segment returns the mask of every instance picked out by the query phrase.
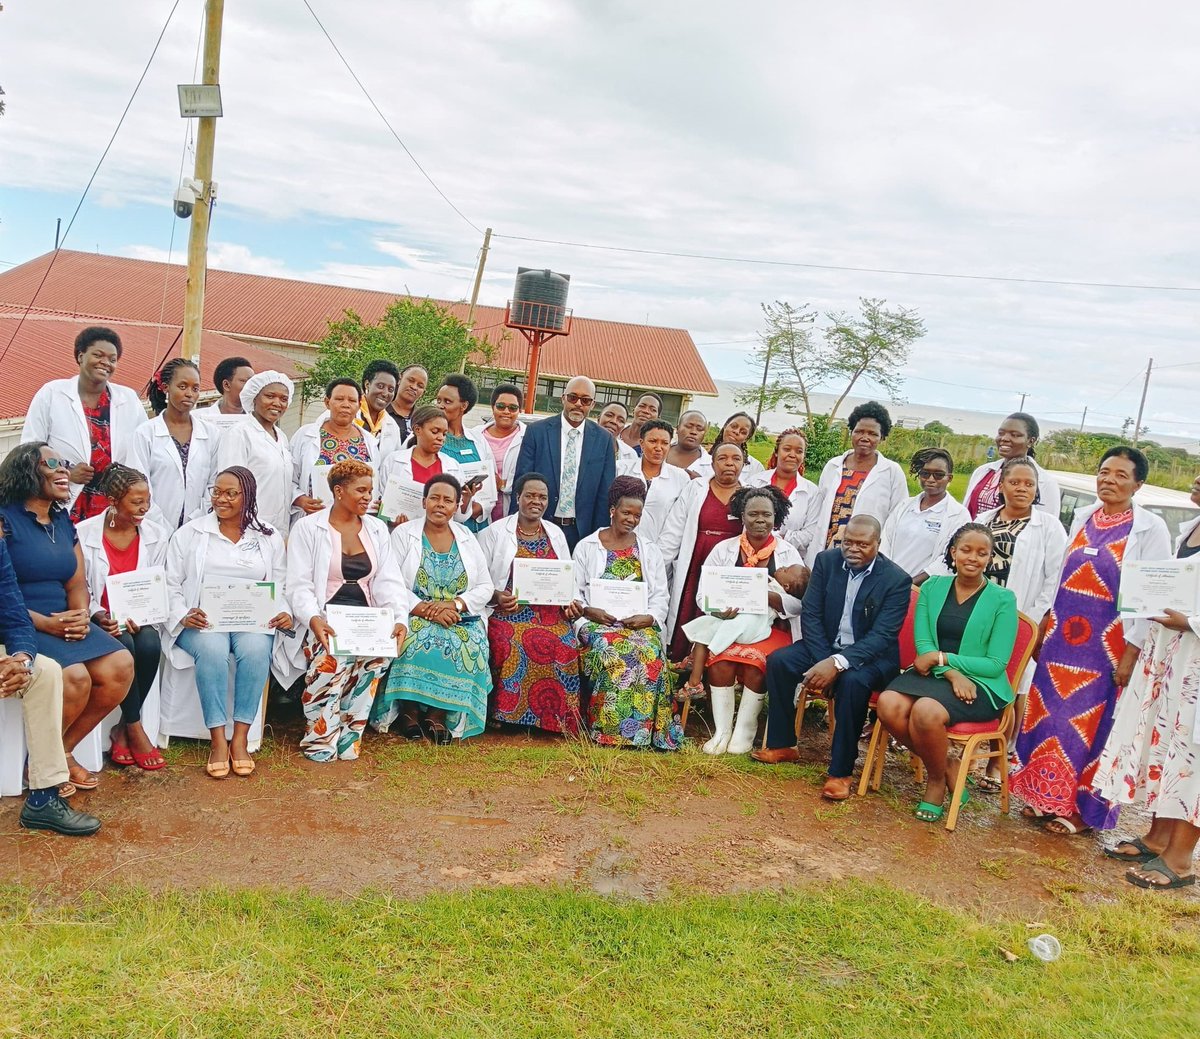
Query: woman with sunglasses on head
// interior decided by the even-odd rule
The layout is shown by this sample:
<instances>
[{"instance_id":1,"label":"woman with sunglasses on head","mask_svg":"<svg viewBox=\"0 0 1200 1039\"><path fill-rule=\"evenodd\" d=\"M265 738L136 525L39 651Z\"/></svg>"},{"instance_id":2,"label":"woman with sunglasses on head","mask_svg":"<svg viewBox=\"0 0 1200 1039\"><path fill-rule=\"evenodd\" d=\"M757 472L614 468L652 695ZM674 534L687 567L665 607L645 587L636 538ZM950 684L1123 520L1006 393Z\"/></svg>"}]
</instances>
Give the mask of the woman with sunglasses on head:
<instances>
[{"instance_id":1,"label":"woman with sunglasses on head","mask_svg":"<svg viewBox=\"0 0 1200 1039\"><path fill-rule=\"evenodd\" d=\"M98 787L100 778L78 764L72 756L73 749L126 697L135 674L132 655L92 620L82 551L68 511L73 494L70 478L71 461L57 456L45 443L24 443L11 450L0 465L0 533L5 539L17 581L35 630L39 653L61 665L63 681L63 742L71 778L62 791L63 795Z\"/></svg>"},{"instance_id":2,"label":"woman with sunglasses on head","mask_svg":"<svg viewBox=\"0 0 1200 1039\"><path fill-rule=\"evenodd\" d=\"M263 703L276 632L294 627L285 596L286 560L282 535L259 518L255 475L243 467L232 467L217 473L209 495L213 511L186 524L169 541L166 566L171 600L167 634L169 662L179 669L195 668L196 685L211 744L206 770L212 779L224 779L232 771L239 776L249 776L256 770L248 748L249 731ZM270 633L256 630L211 631L208 618L200 605L202 587L206 581L273 582L278 612L269 620ZM228 664L231 653L235 662L233 719L228 709ZM232 738L227 738L227 724L233 722Z\"/></svg>"},{"instance_id":3,"label":"woman with sunglasses on head","mask_svg":"<svg viewBox=\"0 0 1200 1039\"><path fill-rule=\"evenodd\" d=\"M948 486L953 474L953 460L946 450L934 447L920 450L912 457L909 470L918 480L922 491L896 507L883 524L880 552L912 575L914 585L920 586L942 562L951 537L957 529L970 521L970 514L948 492Z\"/></svg>"},{"instance_id":4,"label":"woman with sunglasses on head","mask_svg":"<svg viewBox=\"0 0 1200 1039\"><path fill-rule=\"evenodd\" d=\"M818 494L816 485L804 477L807 441L803 430L795 427L786 429L778 435L766 471L744 481L747 486L773 486L781 492L789 502L788 515L780 532L786 541L804 555L813 536L809 513L813 510Z\"/></svg>"},{"instance_id":5,"label":"woman with sunglasses on head","mask_svg":"<svg viewBox=\"0 0 1200 1039\"><path fill-rule=\"evenodd\" d=\"M998 457L976 468L969 479L964 496L964 504L973 519L1000 506L1000 469L1009 458L1027 458L1036 469L1038 477L1038 493L1037 506L1057 519L1060 511L1061 495L1057 482L1052 475L1037 464L1034 458L1036 446L1040 437L1040 429L1036 420L1029 414L1018 412L1010 415L1000 423L995 439Z\"/></svg>"},{"instance_id":6,"label":"woman with sunglasses on head","mask_svg":"<svg viewBox=\"0 0 1200 1039\"><path fill-rule=\"evenodd\" d=\"M517 460L527 425L518 419L523 403L523 393L514 383L502 383L494 388L491 395L492 418L481 428L481 434L486 441L494 459L498 496L490 517L493 524L509 514L512 500L512 490Z\"/></svg>"}]
</instances>

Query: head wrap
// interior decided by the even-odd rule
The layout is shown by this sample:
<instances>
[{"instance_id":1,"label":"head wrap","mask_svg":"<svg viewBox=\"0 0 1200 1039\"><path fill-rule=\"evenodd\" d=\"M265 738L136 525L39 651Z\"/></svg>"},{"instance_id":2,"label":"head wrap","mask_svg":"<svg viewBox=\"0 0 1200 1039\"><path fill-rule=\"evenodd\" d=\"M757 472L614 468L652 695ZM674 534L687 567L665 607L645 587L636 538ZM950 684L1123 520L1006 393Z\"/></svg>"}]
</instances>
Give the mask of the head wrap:
<instances>
[{"instance_id":1,"label":"head wrap","mask_svg":"<svg viewBox=\"0 0 1200 1039\"><path fill-rule=\"evenodd\" d=\"M247 380L240 393L239 398L243 411L248 415L252 415L254 402L259 393L268 385L278 383L285 386L289 407L294 393L294 385L291 379L283 373L273 370L267 370L257 373Z\"/></svg>"}]
</instances>

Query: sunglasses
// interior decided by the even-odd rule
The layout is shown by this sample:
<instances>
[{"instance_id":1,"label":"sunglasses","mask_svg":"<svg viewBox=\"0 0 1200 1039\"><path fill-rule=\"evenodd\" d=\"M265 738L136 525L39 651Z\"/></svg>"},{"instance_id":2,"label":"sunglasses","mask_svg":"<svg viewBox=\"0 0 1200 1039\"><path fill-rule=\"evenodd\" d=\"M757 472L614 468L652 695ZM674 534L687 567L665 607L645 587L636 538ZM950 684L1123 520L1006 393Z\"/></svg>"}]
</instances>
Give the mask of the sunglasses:
<instances>
[{"instance_id":1,"label":"sunglasses","mask_svg":"<svg viewBox=\"0 0 1200 1039\"><path fill-rule=\"evenodd\" d=\"M920 479L935 480L947 479L951 475L944 471L933 471L926 469L921 469L917 474Z\"/></svg>"},{"instance_id":2,"label":"sunglasses","mask_svg":"<svg viewBox=\"0 0 1200 1039\"><path fill-rule=\"evenodd\" d=\"M43 460L43 464L52 472L58 469L71 469L71 461L61 458L48 458Z\"/></svg>"},{"instance_id":3,"label":"sunglasses","mask_svg":"<svg viewBox=\"0 0 1200 1039\"><path fill-rule=\"evenodd\" d=\"M582 395L571 392L564 394L564 399L571 404L578 404L589 407L595 403L595 397Z\"/></svg>"},{"instance_id":4,"label":"sunglasses","mask_svg":"<svg viewBox=\"0 0 1200 1039\"><path fill-rule=\"evenodd\" d=\"M494 411L518 413L520 409L520 406L516 404L497 403L492 405Z\"/></svg>"}]
</instances>

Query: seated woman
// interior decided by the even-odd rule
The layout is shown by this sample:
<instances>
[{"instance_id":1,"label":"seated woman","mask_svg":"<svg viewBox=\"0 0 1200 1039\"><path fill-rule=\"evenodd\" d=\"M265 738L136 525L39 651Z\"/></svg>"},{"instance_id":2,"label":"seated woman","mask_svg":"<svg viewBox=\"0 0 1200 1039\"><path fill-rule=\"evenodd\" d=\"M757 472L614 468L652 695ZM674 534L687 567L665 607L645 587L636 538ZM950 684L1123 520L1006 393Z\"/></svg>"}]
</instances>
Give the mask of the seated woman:
<instances>
[{"instance_id":1,"label":"seated woman","mask_svg":"<svg viewBox=\"0 0 1200 1039\"><path fill-rule=\"evenodd\" d=\"M472 533L454 519L460 512L461 488L454 476L443 474L432 477L424 487L424 516L402 523L392 534L393 565L398 565L404 587L412 593L409 632L402 651L392 665L383 695L377 697L371 723L384 732L398 714L403 735L414 742L427 738L439 746L483 733L491 681L485 610L495 591L485 557Z\"/></svg>"},{"instance_id":2,"label":"seated woman","mask_svg":"<svg viewBox=\"0 0 1200 1039\"><path fill-rule=\"evenodd\" d=\"M949 762L947 727L966 722L986 722L998 719L1015 697L1006 673L1017 635L1018 615L1014 593L989 582L984 574L993 553L992 533L980 524L970 523L958 528L948 545L946 563L956 576L933 576L922 584L917 604L914 634L918 654L914 666L894 679L877 703L877 716L892 736L921 759L927 771L926 791L914 814L919 821L934 822L942 819L947 786L955 783L959 762Z\"/></svg>"},{"instance_id":3,"label":"seated woman","mask_svg":"<svg viewBox=\"0 0 1200 1039\"><path fill-rule=\"evenodd\" d=\"M98 787L100 778L78 764L71 755L76 745L126 697L134 676L133 658L128 651L90 619L88 590L82 553L68 511L73 493L69 474L70 462L57 456L45 443L36 441L15 446L0 464L0 533L5 538L18 585L36 632L38 652L61 665L63 684L63 741L71 780L60 788L61 796L70 796L76 789L90 790Z\"/></svg>"},{"instance_id":4,"label":"seated woman","mask_svg":"<svg viewBox=\"0 0 1200 1039\"><path fill-rule=\"evenodd\" d=\"M381 461L379 443L373 435L360 427L355 421L361 413L361 391L355 379L337 378L326 385L324 400L326 411L317 421L300 427L291 439L293 507L296 511L295 518L318 513L327 508L321 493L326 489L313 484L320 477L313 472L314 466L331 466L350 459L378 468Z\"/></svg>"},{"instance_id":5,"label":"seated woman","mask_svg":"<svg viewBox=\"0 0 1200 1039\"><path fill-rule=\"evenodd\" d=\"M581 539L574 552L578 597L568 610L568 616L577 619L583 671L592 685L589 713L590 736L599 745L678 750L683 734L677 718L673 716L669 674L665 659L663 629L668 606L665 564L658 547L638 534L645 494L645 484L635 477L615 477L607 496L612 524ZM646 583L647 613L620 618L591 603L600 591L599 581L629 581Z\"/></svg>"},{"instance_id":6,"label":"seated woman","mask_svg":"<svg viewBox=\"0 0 1200 1039\"><path fill-rule=\"evenodd\" d=\"M708 754L747 753L752 749L764 696L766 657L775 649L790 645L799 637L798 622L793 626L785 619L800 617L801 600L789 594L775 578L776 570L788 567L805 568L799 551L774 532L783 526L791 505L776 486L741 488L729 502L729 512L743 523L742 536L720 542L709 555L705 565L766 568L769 576L766 614L739 614L736 609L696 617L682 628L693 644L691 676L681 695L686 697L702 693L705 676L712 692L712 708L716 731L702 749ZM741 703L734 728L735 693L738 682L743 688ZM702 592L697 592L698 605L703 609Z\"/></svg>"},{"instance_id":7,"label":"seated woman","mask_svg":"<svg viewBox=\"0 0 1200 1039\"><path fill-rule=\"evenodd\" d=\"M393 481L405 484L413 491L422 490L433 476L450 475L461 487L464 476L458 461L441 452L448 430L448 422L442 411L433 405L424 405L414 410L408 420L412 431L411 446L404 446L391 455L380 470L377 491L382 500ZM416 519L423 519L420 515L410 516L403 512L394 516L384 514L381 508L381 515L392 527ZM469 504L477 484L468 482L464 499ZM468 512L461 508L454 517L461 522L465 520Z\"/></svg>"},{"instance_id":8,"label":"seated woman","mask_svg":"<svg viewBox=\"0 0 1200 1039\"><path fill-rule=\"evenodd\" d=\"M259 711L270 669L275 634L254 630L210 632L208 618L200 606L202 584L214 580L273 582L281 609L268 623L273 630L291 630L293 623L284 598L286 565L283 537L258 518L255 475L244 467L232 467L217 474L210 495L212 512L183 525L169 542L166 566L170 595L169 638L175 666L196 668L196 684L206 727L211 731L211 745L206 771L214 779L224 779L232 771L239 776L249 776L256 770L248 748L248 733ZM227 739L228 662L232 652L235 664L232 740Z\"/></svg>"},{"instance_id":9,"label":"seated woman","mask_svg":"<svg viewBox=\"0 0 1200 1039\"><path fill-rule=\"evenodd\" d=\"M334 463L327 476L334 504L295 522L287 546L287 588L295 619L312 633L304 652L309 662L301 701L308 729L300 744L307 759L315 761L356 760L379 680L391 664L392 657L349 657L332 655L330 638L338 634L327 618L327 606L384 607L392 609L398 653L407 630L409 599L393 557L387 525L367 513L373 499L373 472L369 464L351 459Z\"/></svg>"},{"instance_id":10,"label":"seated woman","mask_svg":"<svg viewBox=\"0 0 1200 1039\"><path fill-rule=\"evenodd\" d=\"M896 506L883 524L880 552L912 576L914 585L921 585L931 573L938 572L953 532L972 519L967 510L948 493L949 482L953 476L953 460L947 451L935 447L918 450L911 459L909 471L918 481L922 491Z\"/></svg>"},{"instance_id":11,"label":"seated woman","mask_svg":"<svg viewBox=\"0 0 1200 1039\"><path fill-rule=\"evenodd\" d=\"M111 615L105 581L111 576L164 565L170 533L147 517L152 503L148 480L140 471L113 462L99 483L110 504L106 511L81 522L77 527L89 592L91 619L132 654L134 665L134 679L121 705L121 722L112 729L110 759L114 765L135 765L145 771L160 770L166 763L142 727L142 707L156 679L161 659L160 632L154 625L140 626L130 619Z\"/></svg>"},{"instance_id":12,"label":"seated woman","mask_svg":"<svg viewBox=\"0 0 1200 1039\"><path fill-rule=\"evenodd\" d=\"M520 604L512 592L512 571L515 558L569 560L571 555L565 536L556 524L542 522L549 499L548 480L540 473L527 473L518 479L514 488L518 511L495 522L477 537L488 562L494 587L488 628L495 696L490 716L497 722L536 727L550 732L574 734L580 729L579 696L579 655L576 635L563 606Z\"/></svg>"},{"instance_id":13,"label":"seated woman","mask_svg":"<svg viewBox=\"0 0 1200 1039\"><path fill-rule=\"evenodd\" d=\"M651 419L642 424L640 436L641 455L617 464L617 475L628 475L640 479L648 489L639 531L656 544L673 504L692 482L686 471L665 462L674 431L669 423L656 419Z\"/></svg>"}]
</instances>

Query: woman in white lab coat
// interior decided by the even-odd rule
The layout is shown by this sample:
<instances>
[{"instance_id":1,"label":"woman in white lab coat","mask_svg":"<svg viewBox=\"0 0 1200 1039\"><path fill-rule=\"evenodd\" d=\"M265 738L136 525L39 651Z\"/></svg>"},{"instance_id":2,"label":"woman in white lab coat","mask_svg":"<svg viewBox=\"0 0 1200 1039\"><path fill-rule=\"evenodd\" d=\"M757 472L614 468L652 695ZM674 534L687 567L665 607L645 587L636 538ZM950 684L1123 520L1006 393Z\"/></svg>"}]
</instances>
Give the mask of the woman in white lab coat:
<instances>
[{"instance_id":1,"label":"woman in white lab coat","mask_svg":"<svg viewBox=\"0 0 1200 1039\"><path fill-rule=\"evenodd\" d=\"M76 523L105 510L108 502L98 486L105 469L112 461L130 462L134 431L147 420L146 410L133 389L110 382L123 353L119 335L110 329L95 326L84 329L75 339L74 354L79 370L78 375L45 383L31 400L21 434L21 443L45 442L57 456L70 461L70 519Z\"/></svg>"},{"instance_id":2,"label":"woman in white lab coat","mask_svg":"<svg viewBox=\"0 0 1200 1039\"><path fill-rule=\"evenodd\" d=\"M329 621L328 607L391 608L398 653L407 629L410 597L401 580L386 524L367 513L373 498L373 470L366 463L351 459L334 463L327 476L333 499L333 505L299 519L292 527L287 548L287 587L292 610L298 624L310 632L305 652L309 662L301 701L308 729L300 744L307 759L320 762L357 759L379 679L386 673L394 657L349 657L332 655L330 638L337 636L337 624Z\"/></svg>"},{"instance_id":3,"label":"woman in white lab coat","mask_svg":"<svg viewBox=\"0 0 1200 1039\"><path fill-rule=\"evenodd\" d=\"M455 373L446 376L437 391L436 404L443 412L449 425L441 450L442 456L458 463L469 481L482 478L477 484L462 520L472 532L480 532L490 521L492 512L498 499L495 461L481 427L465 428L464 419L478 401L478 389L469 377Z\"/></svg>"},{"instance_id":4,"label":"woman in white lab coat","mask_svg":"<svg viewBox=\"0 0 1200 1039\"><path fill-rule=\"evenodd\" d=\"M807 441L803 431L794 427L785 430L778 435L766 471L744 481L749 486L774 486L784 494L790 506L784 525L780 532L786 541L799 551L803 557L813 536L810 515L818 498L818 487L803 476L806 455Z\"/></svg>"},{"instance_id":5,"label":"woman in white lab coat","mask_svg":"<svg viewBox=\"0 0 1200 1039\"><path fill-rule=\"evenodd\" d=\"M948 493L948 486L953 474L953 461L949 453L940 448L932 447L917 451L912 458L909 470L917 479L922 491L898 505L884 521L879 552L900 566L912 576L914 585L920 585L940 566L944 566L944 558L953 534L971 519L966 509Z\"/></svg>"},{"instance_id":6,"label":"woman in white lab coat","mask_svg":"<svg viewBox=\"0 0 1200 1039\"><path fill-rule=\"evenodd\" d=\"M864 514L874 517L882 526L892 511L908 498L907 483L901 467L878 452L879 445L889 435L892 424L888 410L877 402L871 401L855 407L847 422L853 446L851 450L832 458L826 463L818 483L819 498L812 514L812 537L807 549L806 563L811 567L818 552L840 545L845 527L852 516Z\"/></svg>"},{"instance_id":7,"label":"woman in white lab coat","mask_svg":"<svg viewBox=\"0 0 1200 1039\"><path fill-rule=\"evenodd\" d=\"M171 532L202 513L207 504L205 496L213 474L219 432L215 427L194 417L194 409L200 393L200 371L193 361L183 358L173 358L152 377L147 393L156 418L138 427L133 439L133 464L147 476L154 505Z\"/></svg>"},{"instance_id":8,"label":"woman in white lab coat","mask_svg":"<svg viewBox=\"0 0 1200 1039\"><path fill-rule=\"evenodd\" d=\"M437 406L425 405L414 410L409 420L412 431L413 446L400 448L386 460L377 481L381 501L380 516L393 527L420 517L420 513L410 515L402 509L393 515L388 488L397 483L407 488L414 503L411 508L416 511L416 501L424 496L418 493L434 475L451 475L464 489L462 503L454 519L463 523L470 514L470 501L483 480L467 481L459 463L453 458L441 453L448 427L447 419Z\"/></svg>"},{"instance_id":9,"label":"woman in white lab coat","mask_svg":"<svg viewBox=\"0 0 1200 1039\"><path fill-rule=\"evenodd\" d=\"M969 479L962 502L973 519L1000 506L1000 468L1009 458L1026 457L1033 460L1040 433L1039 425L1031 415L1018 412L1009 416L1000 423L995 439L998 458L977 467ZM1061 495L1059 486L1053 476L1034 462L1038 475L1038 495L1037 506L1057 519L1060 513Z\"/></svg>"},{"instance_id":10,"label":"woman in white lab coat","mask_svg":"<svg viewBox=\"0 0 1200 1039\"><path fill-rule=\"evenodd\" d=\"M746 446L747 458L742 475L742 482L747 483L764 472L765 468L762 463L748 453L748 443L757 431L757 423L747 412L736 412L725 420L714 444L731 443Z\"/></svg>"},{"instance_id":11,"label":"woman in white lab coat","mask_svg":"<svg viewBox=\"0 0 1200 1039\"><path fill-rule=\"evenodd\" d=\"M664 462L675 430L664 420L652 419L643 424L639 438L642 454L617 465L616 474L636 477L647 487L647 495L639 528L640 535L656 543L676 500L691 485L691 477L684 470Z\"/></svg>"},{"instance_id":12,"label":"woman in white lab coat","mask_svg":"<svg viewBox=\"0 0 1200 1039\"><path fill-rule=\"evenodd\" d=\"M245 414L240 421L222 431L218 443L216 468L221 470L241 466L254 473L257 483L258 514L264 522L285 538L288 532L293 495L293 463L288 438L278 424L290 406L294 390L293 382L284 374L272 369L256 374L247 380L240 394Z\"/></svg>"}]
</instances>

